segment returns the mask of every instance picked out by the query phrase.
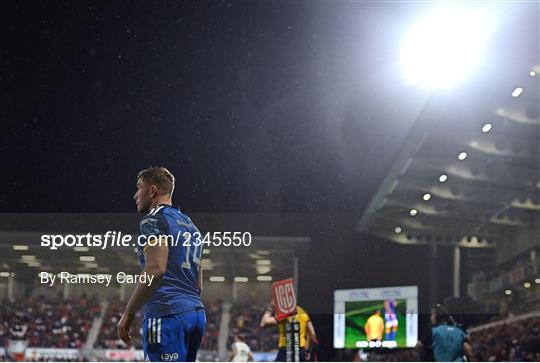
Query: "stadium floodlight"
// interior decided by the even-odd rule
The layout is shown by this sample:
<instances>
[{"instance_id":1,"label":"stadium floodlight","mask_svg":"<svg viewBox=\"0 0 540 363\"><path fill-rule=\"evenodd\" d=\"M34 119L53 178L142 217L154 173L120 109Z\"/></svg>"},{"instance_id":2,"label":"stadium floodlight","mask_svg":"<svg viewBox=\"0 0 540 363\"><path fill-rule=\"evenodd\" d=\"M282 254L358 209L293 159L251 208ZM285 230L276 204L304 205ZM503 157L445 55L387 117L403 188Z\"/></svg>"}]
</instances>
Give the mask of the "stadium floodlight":
<instances>
[{"instance_id":1,"label":"stadium floodlight","mask_svg":"<svg viewBox=\"0 0 540 363\"><path fill-rule=\"evenodd\" d=\"M208 258L203 258L201 261L203 266L209 266L213 265L213 263L212 259Z\"/></svg>"},{"instance_id":2,"label":"stadium floodlight","mask_svg":"<svg viewBox=\"0 0 540 363\"><path fill-rule=\"evenodd\" d=\"M536 278L535 281L536 284L540 284L540 278Z\"/></svg>"},{"instance_id":3,"label":"stadium floodlight","mask_svg":"<svg viewBox=\"0 0 540 363\"><path fill-rule=\"evenodd\" d=\"M256 253L261 256L266 256L270 255L270 251L266 250L257 250Z\"/></svg>"},{"instance_id":4,"label":"stadium floodlight","mask_svg":"<svg viewBox=\"0 0 540 363\"><path fill-rule=\"evenodd\" d=\"M446 174L441 174L439 178L439 182L443 183L447 181L448 177Z\"/></svg>"},{"instance_id":5,"label":"stadium floodlight","mask_svg":"<svg viewBox=\"0 0 540 363\"><path fill-rule=\"evenodd\" d=\"M396 235L397 234L401 233L402 229L402 228L398 226L399 227L396 227L394 231L395 231Z\"/></svg>"},{"instance_id":6,"label":"stadium floodlight","mask_svg":"<svg viewBox=\"0 0 540 363\"><path fill-rule=\"evenodd\" d=\"M258 277L257 275L257 280L263 282L267 282L272 281L272 277L270 276L263 275L259 275Z\"/></svg>"},{"instance_id":7,"label":"stadium floodlight","mask_svg":"<svg viewBox=\"0 0 540 363\"><path fill-rule=\"evenodd\" d=\"M483 133L488 133L492 128L492 124L490 123L485 123L482 127L482 129L481 129Z\"/></svg>"},{"instance_id":8,"label":"stadium floodlight","mask_svg":"<svg viewBox=\"0 0 540 363\"><path fill-rule=\"evenodd\" d=\"M29 250L29 246L25 245L14 245L12 246L13 250L24 251Z\"/></svg>"},{"instance_id":9,"label":"stadium floodlight","mask_svg":"<svg viewBox=\"0 0 540 363\"><path fill-rule=\"evenodd\" d=\"M508 290L505 290L505 294L508 296L509 296L513 293L512 292L510 289L506 289Z\"/></svg>"},{"instance_id":10,"label":"stadium floodlight","mask_svg":"<svg viewBox=\"0 0 540 363\"><path fill-rule=\"evenodd\" d=\"M532 77L536 76L536 72L534 71L530 71L529 75Z\"/></svg>"},{"instance_id":11,"label":"stadium floodlight","mask_svg":"<svg viewBox=\"0 0 540 363\"><path fill-rule=\"evenodd\" d=\"M79 252L87 252L89 251L89 247L83 246L76 246L75 248L74 246L74 251Z\"/></svg>"},{"instance_id":12,"label":"stadium floodlight","mask_svg":"<svg viewBox=\"0 0 540 363\"><path fill-rule=\"evenodd\" d=\"M512 97L516 98L520 96L523 93L524 89L520 87L518 87L514 89L512 93Z\"/></svg>"},{"instance_id":13,"label":"stadium floodlight","mask_svg":"<svg viewBox=\"0 0 540 363\"><path fill-rule=\"evenodd\" d=\"M0 272L0 277L10 277L11 273L10 272L2 271L4 272Z\"/></svg>"},{"instance_id":14,"label":"stadium floodlight","mask_svg":"<svg viewBox=\"0 0 540 363\"><path fill-rule=\"evenodd\" d=\"M211 250L209 249L203 249L202 253L206 255L211 253Z\"/></svg>"},{"instance_id":15,"label":"stadium floodlight","mask_svg":"<svg viewBox=\"0 0 540 363\"><path fill-rule=\"evenodd\" d=\"M523 284L524 288L528 288L527 289L531 287L531 283L530 282L526 282Z\"/></svg>"},{"instance_id":16,"label":"stadium floodlight","mask_svg":"<svg viewBox=\"0 0 540 363\"><path fill-rule=\"evenodd\" d=\"M248 282L249 279L246 277L235 277L234 280L234 282L238 282L243 283Z\"/></svg>"},{"instance_id":17,"label":"stadium floodlight","mask_svg":"<svg viewBox=\"0 0 540 363\"><path fill-rule=\"evenodd\" d=\"M425 201L429 201L431 198L431 194L427 193L426 192L423 196L423 200Z\"/></svg>"},{"instance_id":18,"label":"stadium floodlight","mask_svg":"<svg viewBox=\"0 0 540 363\"><path fill-rule=\"evenodd\" d=\"M447 88L461 81L471 74L483 61L487 41L492 27L485 11L464 7L445 6L437 8L422 17L407 33L405 38L400 47L400 62L404 77L408 84L418 84L433 89Z\"/></svg>"},{"instance_id":19,"label":"stadium floodlight","mask_svg":"<svg viewBox=\"0 0 540 363\"><path fill-rule=\"evenodd\" d=\"M263 275L269 273L271 271L271 267L269 266L256 266L257 275L258 274Z\"/></svg>"},{"instance_id":20,"label":"stadium floodlight","mask_svg":"<svg viewBox=\"0 0 540 363\"><path fill-rule=\"evenodd\" d=\"M34 255L22 255L21 258L24 261L36 261L36 256Z\"/></svg>"},{"instance_id":21,"label":"stadium floodlight","mask_svg":"<svg viewBox=\"0 0 540 363\"><path fill-rule=\"evenodd\" d=\"M418 211L415 209L411 209L410 211L410 215L413 216L417 215Z\"/></svg>"},{"instance_id":22,"label":"stadium floodlight","mask_svg":"<svg viewBox=\"0 0 540 363\"><path fill-rule=\"evenodd\" d=\"M212 282L223 282L225 281L225 277L221 276L210 276L209 280Z\"/></svg>"},{"instance_id":23,"label":"stadium floodlight","mask_svg":"<svg viewBox=\"0 0 540 363\"><path fill-rule=\"evenodd\" d=\"M79 259L82 262L93 262L97 259L93 256L80 256Z\"/></svg>"},{"instance_id":24,"label":"stadium floodlight","mask_svg":"<svg viewBox=\"0 0 540 363\"><path fill-rule=\"evenodd\" d=\"M463 151L458 154L458 159L461 161L465 160L467 158L468 154L465 152Z\"/></svg>"},{"instance_id":25,"label":"stadium floodlight","mask_svg":"<svg viewBox=\"0 0 540 363\"><path fill-rule=\"evenodd\" d=\"M261 260L256 260L256 265L262 266L266 266L271 265L271 260L263 259Z\"/></svg>"}]
</instances>

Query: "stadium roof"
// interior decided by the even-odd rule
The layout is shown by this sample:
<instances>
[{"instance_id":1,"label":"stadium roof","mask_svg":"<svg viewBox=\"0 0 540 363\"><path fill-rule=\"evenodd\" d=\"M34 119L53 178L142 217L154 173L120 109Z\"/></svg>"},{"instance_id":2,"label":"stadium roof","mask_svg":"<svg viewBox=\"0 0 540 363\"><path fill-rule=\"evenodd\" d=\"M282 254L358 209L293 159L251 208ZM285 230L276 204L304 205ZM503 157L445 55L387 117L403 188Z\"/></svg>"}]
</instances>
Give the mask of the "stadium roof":
<instances>
[{"instance_id":1,"label":"stadium roof","mask_svg":"<svg viewBox=\"0 0 540 363\"><path fill-rule=\"evenodd\" d=\"M476 84L457 93L432 95L410 132L390 170L384 179L358 224L356 229L402 244L442 244L484 248L493 246L502 239L507 239L520 229L529 228L540 218L540 150L539 81L540 65L521 63L504 74L491 77L488 83ZM517 97L519 87L523 92Z\"/></svg>"}]
</instances>

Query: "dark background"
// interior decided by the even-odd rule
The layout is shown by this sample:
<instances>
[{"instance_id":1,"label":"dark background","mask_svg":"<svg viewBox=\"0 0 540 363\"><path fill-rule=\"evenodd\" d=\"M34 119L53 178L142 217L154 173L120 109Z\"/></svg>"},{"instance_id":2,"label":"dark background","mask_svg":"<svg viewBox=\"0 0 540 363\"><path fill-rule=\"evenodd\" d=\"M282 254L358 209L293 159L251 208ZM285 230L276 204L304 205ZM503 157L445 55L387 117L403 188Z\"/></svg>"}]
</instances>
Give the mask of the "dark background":
<instances>
[{"instance_id":1,"label":"dark background","mask_svg":"<svg viewBox=\"0 0 540 363\"><path fill-rule=\"evenodd\" d=\"M132 211L136 171L152 165L165 165L177 176L176 202L189 212L361 212L386 172L412 119L405 121L393 90L380 83L402 83L400 73L387 75L385 65L395 63L398 41L396 28L412 7L384 4L357 4L314 2L161 2L55 2L2 2L3 31L6 43L1 55L2 148L5 168L11 176L2 180L1 210L5 212Z\"/></svg>"}]
</instances>

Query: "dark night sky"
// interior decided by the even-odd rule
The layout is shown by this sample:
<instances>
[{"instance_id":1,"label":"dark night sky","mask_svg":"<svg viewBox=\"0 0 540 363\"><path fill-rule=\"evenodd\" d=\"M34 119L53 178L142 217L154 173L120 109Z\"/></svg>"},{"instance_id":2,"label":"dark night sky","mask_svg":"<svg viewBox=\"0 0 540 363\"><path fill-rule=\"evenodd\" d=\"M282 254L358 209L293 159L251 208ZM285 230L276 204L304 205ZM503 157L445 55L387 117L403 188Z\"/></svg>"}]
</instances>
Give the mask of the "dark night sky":
<instances>
[{"instance_id":1,"label":"dark night sky","mask_svg":"<svg viewBox=\"0 0 540 363\"><path fill-rule=\"evenodd\" d=\"M136 171L155 164L169 167L178 178L175 202L190 212L362 212L387 171L414 117L407 116L402 107L411 101L395 66L400 27L412 8L385 3L378 4L306 2L213 2L196 4L185 2L116 2L112 4L89 2L3 2L3 32L8 44L1 53L2 119L3 176L0 198L1 212L132 211Z\"/></svg>"}]
</instances>

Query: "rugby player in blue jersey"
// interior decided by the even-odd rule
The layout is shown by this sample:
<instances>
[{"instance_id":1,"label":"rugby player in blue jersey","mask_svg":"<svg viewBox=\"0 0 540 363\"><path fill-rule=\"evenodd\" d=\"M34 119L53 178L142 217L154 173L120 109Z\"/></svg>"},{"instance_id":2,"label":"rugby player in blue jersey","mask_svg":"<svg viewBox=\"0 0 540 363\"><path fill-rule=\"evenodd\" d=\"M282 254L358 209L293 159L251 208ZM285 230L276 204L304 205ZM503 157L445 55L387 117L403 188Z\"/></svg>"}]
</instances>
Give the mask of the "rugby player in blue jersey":
<instances>
[{"instance_id":1,"label":"rugby player in blue jersey","mask_svg":"<svg viewBox=\"0 0 540 363\"><path fill-rule=\"evenodd\" d=\"M384 309L385 327L385 341L395 341L398 328L397 304L397 301L392 299L385 299L383 305Z\"/></svg>"},{"instance_id":2,"label":"rugby player in blue jersey","mask_svg":"<svg viewBox=\"0 0 540 363\"><path fill-rule=\"evenodd\" d=\"M176 207L172 206L172 195L174 188L175 178L167 169L160 167L153 167L139 172L137 179L137 190L134 196L139 213L146 213L139 225L141 243L137 247L139 261L143 273L155 276L151 284L139 283L132 295L117 326L119 336L126 344L131 345L130 328L136 312L144 305L143 336L143 348L146 361L195 361L205 329L206 319L205 311L200 297L202 286L202 272L201 265L202 243L183 243L191 235L194 241L199 232L191 220Z\"/></svg>"}]
</instances>

